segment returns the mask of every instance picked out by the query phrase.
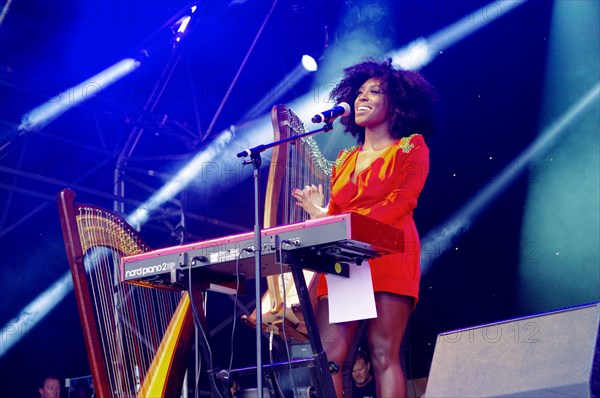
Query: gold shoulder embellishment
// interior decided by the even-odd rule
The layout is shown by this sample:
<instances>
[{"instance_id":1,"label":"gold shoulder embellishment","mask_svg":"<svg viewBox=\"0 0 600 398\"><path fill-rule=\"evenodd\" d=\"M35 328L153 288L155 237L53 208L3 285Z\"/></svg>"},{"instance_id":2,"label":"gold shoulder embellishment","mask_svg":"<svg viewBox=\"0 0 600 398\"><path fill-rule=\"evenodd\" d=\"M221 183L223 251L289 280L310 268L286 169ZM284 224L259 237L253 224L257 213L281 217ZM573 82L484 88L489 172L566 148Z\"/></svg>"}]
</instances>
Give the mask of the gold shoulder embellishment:
<instances>
[{"instance_id":1,"label":"gold shoulder embellishment","mask_svg":"<svg viewBox=\"0 0 600 398\"><path fill-rule=\"evenodd\" d=\"M399 147L402 149L403 153L408 153L414 148L414 144L410 142L413 137L417 135L418 134L413 134L408 137L403 137L398 144L398 148Z\"/></svg>"},{"instance_id":2,"label":"gold shoulder embellishment","mask_svg":"<svg viewBox=\"0 0 600 398\"><path fill-rule=\"evenodd\" d=\"M357 146L353 146L342 150L342 151L336 160L335 164L336 168L340 166L345 160L349 155L349 154L357 148Z\"/></svg>"}]
</instances>

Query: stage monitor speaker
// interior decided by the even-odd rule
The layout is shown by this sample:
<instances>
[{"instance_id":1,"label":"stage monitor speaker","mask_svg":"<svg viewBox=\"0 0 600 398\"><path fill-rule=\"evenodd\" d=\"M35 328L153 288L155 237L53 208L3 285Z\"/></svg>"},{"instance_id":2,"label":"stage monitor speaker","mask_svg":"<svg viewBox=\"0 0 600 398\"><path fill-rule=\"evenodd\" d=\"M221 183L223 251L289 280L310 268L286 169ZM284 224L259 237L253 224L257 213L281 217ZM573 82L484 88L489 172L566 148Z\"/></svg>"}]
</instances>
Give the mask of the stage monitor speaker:
<instances>
[{"instance_id":1,"label":"stage monitor speaker","mask_svg":"<svg viewBox=\"0 0 600 398\"><path fill-rule=\"evenodd\" d=\"M600 305L596 303L529 317L521 318L440 334L437 340L425 395L426 398L457 397L578 397L600 397L600 352L599 329Z\"/></svg>"}]
</instances>

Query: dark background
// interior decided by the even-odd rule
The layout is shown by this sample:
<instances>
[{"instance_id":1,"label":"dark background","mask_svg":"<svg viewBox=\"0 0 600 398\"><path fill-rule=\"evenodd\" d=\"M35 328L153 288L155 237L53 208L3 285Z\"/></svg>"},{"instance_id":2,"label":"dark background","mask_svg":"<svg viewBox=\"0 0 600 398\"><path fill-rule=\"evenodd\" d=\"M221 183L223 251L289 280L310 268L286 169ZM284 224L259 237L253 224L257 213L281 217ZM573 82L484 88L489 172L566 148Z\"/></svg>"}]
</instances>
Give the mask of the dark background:
<instances>
[{"instance_id":1,"label":"dark background","mask_svg":"<svg viewBox=\"0 0 600 398\"><path fill-rule=\"evenodd\" d=\"M466 16L485 19L490 23L443 51L421 70L437 89L437 134L428 141L431 152L431 172L414 216L422 238L443 225L500 175L510 175L510 182L487 198L446 248L426 237L424 249L431 260L423 271L420 300L410 323L409 378L426 377L439 332L599 301L598 212L598 97L545 148L527 161L509 167L556 120L598 82L598 3L590 0L529 1L509 13L502 10L510 2L412 0L383 2L279 0L211 130L207 131L272 4L266 1L204 2L199 8L202 17L177 50L181 56L155 108L142 110L172 53L169 27L160 27L188 3L180 1L44 1L12 2L0 27L0 147L0 219L0 295L0 325L6 332L25 307L68 271L55 201L59 189L72 186L81 201L112 209L115 162L133 127L146 127L127 167L126 215L137 207L225 129L242 121L245 113L291 71L305 52L321 59L319 72L304 77L273 103L288 103L308 93L318 93L336 78L342 68L368 55L379 56L435 33ZM182 236L174 232L181 210L188 216L183 240L195 241L252 230L253 216L251 169L240 166L208 183L200 175L176 199L164 205L140 231L153 248L176 245ZM74 298L72 291L31 328L15 330L20 339L0 357L2 396L30 396L40 375L50 371L64 378L90 374ZM150 54L139 69L41 129L19 135L17 127L26 112L124 58L138 55L141 48ZM254 361L254 330L237 323L235 363L246 366ZM217 295L209 297L208 317L213 328L231 317L232 300ZM318 138L330 159L351 141L338 132ZM577 24L579 32L551 28L559 20L572 18L582 10L590 19ZM586 59L557 58L551 51L563 45ZM234 141L216 159L232 158L241 149ZM223 344L229 344L231 323L214 335ZM217 351L218 361L227 362L230 350ZM580 159L578 166L561 174L554 173ZM541 215L531 216L531 206L549 210Z\"/></svg>"}]
</instances>

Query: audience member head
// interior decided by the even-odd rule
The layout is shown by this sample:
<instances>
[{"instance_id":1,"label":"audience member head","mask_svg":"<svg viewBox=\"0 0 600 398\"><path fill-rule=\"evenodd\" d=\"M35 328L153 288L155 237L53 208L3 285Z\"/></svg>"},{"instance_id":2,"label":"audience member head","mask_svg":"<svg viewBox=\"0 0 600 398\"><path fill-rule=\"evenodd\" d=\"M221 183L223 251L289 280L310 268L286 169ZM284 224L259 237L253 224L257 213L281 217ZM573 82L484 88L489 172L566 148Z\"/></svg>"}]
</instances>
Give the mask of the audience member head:
<instances>
[{"instance_id":1,"label":"audience member head","mask_svg":"<svg viewBox=\"0 0 600 398\"><path fill-rule=\"evenodd\" d=\"M356 358L352 373L352 375L354 382L357 387L362 387L370 382L372 378L370 371L370 361L368 356L363 350L359 350Z\"/></svg>"},{"instance_id":2,"label":"audience member head","mask_svg":"<svg viewBox=\"0 0 600 398\"><path fill-rule=\"evenodd\" d=\"M61 394L61 384L59 378L53 375L49 375L41 379L38 390L41 398L59 398Z\"/></svg>"}]
</instances>

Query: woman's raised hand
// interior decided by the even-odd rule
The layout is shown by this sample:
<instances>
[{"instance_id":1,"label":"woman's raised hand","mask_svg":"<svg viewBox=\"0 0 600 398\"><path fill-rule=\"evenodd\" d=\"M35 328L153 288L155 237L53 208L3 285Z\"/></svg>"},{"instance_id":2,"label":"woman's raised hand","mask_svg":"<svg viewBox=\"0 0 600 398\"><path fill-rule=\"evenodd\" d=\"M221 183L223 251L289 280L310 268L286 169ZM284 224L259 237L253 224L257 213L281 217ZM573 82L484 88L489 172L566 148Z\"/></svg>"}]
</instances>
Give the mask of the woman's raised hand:
<instances>
[{"instance_id":1,"label":"woman's raised hand","mask_svg":"<svg viewBox=\"0 0 600 398\"><path fill-rule=\"evenodd\" d=\"M303 190L295 188L292 192L292 196L297 200L296 204L301 207L306 211L307 211L311 218L317 218L324 217L327 213L326 207L323 207L324 203L324 197L322 183L318 187L314 185L306 186Z\"/></svg>"}]
</instances>

